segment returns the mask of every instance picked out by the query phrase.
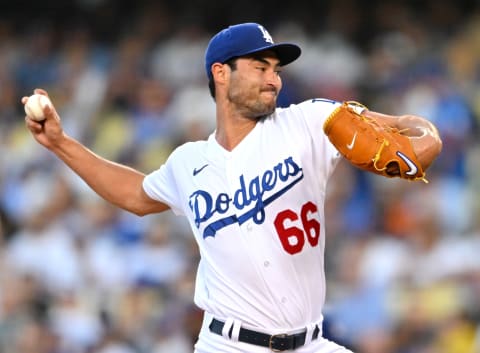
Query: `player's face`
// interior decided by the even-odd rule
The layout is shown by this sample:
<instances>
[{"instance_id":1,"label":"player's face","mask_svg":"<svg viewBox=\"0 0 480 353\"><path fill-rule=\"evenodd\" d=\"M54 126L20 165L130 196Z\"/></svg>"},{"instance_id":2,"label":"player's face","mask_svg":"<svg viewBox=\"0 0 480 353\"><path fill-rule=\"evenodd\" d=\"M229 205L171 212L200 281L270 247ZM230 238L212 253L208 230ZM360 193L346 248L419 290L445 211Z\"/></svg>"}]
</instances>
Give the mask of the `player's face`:
<instances>
[{"instance_id":1,"label":"player's face","mask_svg":"<svg viewBox=\"0 0 480 353\"><path fill-rule=\"evenodd\" d=\"M231 71L229 85L227 94L227 98L243 116L253 119L257 119L270 114L275 110L277 97L282 86L282 82L280 76L280 68L279 61L274 53L269 50L253 56L239 58L236 62L236 69Z\"/></svg>"}]
</instances>

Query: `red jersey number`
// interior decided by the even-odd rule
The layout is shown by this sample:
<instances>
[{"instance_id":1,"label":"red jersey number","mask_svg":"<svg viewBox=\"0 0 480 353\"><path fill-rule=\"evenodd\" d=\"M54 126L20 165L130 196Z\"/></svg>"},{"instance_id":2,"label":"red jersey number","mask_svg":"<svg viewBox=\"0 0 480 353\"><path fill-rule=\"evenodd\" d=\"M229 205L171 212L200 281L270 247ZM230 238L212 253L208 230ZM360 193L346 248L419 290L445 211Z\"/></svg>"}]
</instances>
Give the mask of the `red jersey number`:
<instances>
[{"instance_id":1,"label":"red jersey number","mask_svg":"<svg viewBox=\"0 0 480 353\"><path fill-rule=\"evenodd\" d=\"M292 255L298 253L303 249L305 242L305 237L312 248L318 245L320 233L320 223L314 216L318 210L315 204L311 202L308 202L303 205L300 211L300 215L292 210L288 209L281 212L276 216L274 223L276 229L280 240L283 247L286 252ZM299 223L301 223L301 228L299 227Z\"/></svg>"}]
</instances>

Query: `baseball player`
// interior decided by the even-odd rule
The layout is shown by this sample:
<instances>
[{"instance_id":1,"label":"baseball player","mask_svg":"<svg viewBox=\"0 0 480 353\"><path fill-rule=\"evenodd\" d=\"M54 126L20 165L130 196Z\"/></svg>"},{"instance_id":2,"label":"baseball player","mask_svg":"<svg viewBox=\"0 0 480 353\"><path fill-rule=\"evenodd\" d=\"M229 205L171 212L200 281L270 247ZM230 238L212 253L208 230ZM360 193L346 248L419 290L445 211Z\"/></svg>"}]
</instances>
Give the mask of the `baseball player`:
<instances>
[{"instance_id":1,"label":"baseball player","mask_svg":"<svg viewBox=\"0 0 480 353\"><path fill-rule=\"evenodd\" d=\"M313 99L285 108L276 108L276 100L282 87L281 75L282 67L296 60L302 52L296 44L275 42L265 28L257 23L243 23L223 29L212 38L206 50L205 65L211 93L216 103L216 129L207 140L187 143L175 149L163 166L148 175L100 157L66 134L53 105L47 104L43 109L46 120L40 123L26 116L26 125L36 140L54 153L106 200L137 215L145 215L171 209L175 214L187 217L199 247L201 258L198 268L194 301L204 312L204 320L195 349L196 353L293 351L299 353L331 353L350 352L343 347L322 337L322 308L326 292L324 266L325 226L324 203L328 179L342 156L358 167L386 177L398 177L410 180L425 180L425 171L441 151L442 144L436 128L426 119L412 115L391 116L373 112L355 102L339 102L328 99ZM48 94L42 90L35 90L41 94Z\"/></svg>"}]
</instances>

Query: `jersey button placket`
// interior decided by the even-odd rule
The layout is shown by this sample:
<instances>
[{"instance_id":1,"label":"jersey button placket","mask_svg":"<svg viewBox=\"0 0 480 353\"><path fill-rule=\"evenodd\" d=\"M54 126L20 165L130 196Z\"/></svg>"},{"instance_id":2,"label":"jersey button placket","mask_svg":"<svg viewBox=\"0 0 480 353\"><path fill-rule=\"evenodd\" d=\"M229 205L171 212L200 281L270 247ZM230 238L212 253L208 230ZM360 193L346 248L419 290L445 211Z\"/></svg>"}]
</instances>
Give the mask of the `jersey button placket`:
<instances>
[{"instance_id":1,"label":"jersey button placket","mask_svg":"<svg viewBox=\"0 0 480 353\"><path fill-rule=\"evenodd\" d=\"M226 175L230 189L233 190L235 189L238 178L235 172L234 163L232 159L232 155L229 154L225 156L225 167Z\"/></svg>"}]
</instances>

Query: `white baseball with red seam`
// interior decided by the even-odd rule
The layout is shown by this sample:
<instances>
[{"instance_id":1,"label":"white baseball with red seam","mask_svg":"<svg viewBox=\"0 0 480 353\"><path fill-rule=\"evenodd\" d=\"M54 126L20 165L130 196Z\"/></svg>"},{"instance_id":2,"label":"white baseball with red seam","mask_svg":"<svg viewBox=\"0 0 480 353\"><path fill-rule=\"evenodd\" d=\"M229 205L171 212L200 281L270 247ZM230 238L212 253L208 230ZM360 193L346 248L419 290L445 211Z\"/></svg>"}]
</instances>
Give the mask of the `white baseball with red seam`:
<instances>
[{"instance_id":1,"label":"white baseball with red seam","mask_svg":"<svg viewBox=\"0 0 480 353\"><path fill-rule=\"evenodd\" d=\"M47 96L39 94L32 94L28 99L24 107L26 114L32 119L36 121L41 121L45 120L43 109L48 105L52 106L51 105L51 101Z\"/></svg>"}]
</instances>

